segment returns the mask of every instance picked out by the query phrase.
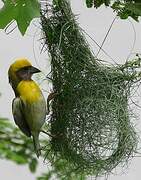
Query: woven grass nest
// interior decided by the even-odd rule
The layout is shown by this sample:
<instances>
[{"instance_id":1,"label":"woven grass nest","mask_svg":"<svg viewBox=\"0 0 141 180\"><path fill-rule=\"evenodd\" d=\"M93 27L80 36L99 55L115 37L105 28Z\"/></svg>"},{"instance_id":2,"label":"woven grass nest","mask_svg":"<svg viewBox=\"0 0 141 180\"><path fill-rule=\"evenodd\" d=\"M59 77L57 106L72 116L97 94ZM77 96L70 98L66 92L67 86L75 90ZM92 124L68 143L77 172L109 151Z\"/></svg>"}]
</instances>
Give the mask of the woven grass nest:
<instances>
[{"instance_id":1,"label":"woven grass nest","mask_svg":"<svg viewBox=\"0 0 141 180\"><path fill-rule=\"evenodd\" d=\"M134 87L138 80L140 74L136 71L140 66L140 58L131 62L127 62L123 65L115 65L107 66L103 64L95 58L84 36L79 27L71 10L70 3L66 0L59 0L54 2L52 6L45 4L42 10L41 20L46 47L51 56L51 74L53 89L57 94L52 103L52 113L50 122L51 130L51 134L58 136L51 138L51 149L54 154L54 160L65 159L66 163L66 168L68 162L70 170L80 173L83 172L88 175L92 174L97 176L109 172L119 164L124 163L131 157L132 157L137 147L137 137L131 122L130 121L130 111L128 105L128 101L130 97L132 88Z\"/></svg>"}]
</instances>

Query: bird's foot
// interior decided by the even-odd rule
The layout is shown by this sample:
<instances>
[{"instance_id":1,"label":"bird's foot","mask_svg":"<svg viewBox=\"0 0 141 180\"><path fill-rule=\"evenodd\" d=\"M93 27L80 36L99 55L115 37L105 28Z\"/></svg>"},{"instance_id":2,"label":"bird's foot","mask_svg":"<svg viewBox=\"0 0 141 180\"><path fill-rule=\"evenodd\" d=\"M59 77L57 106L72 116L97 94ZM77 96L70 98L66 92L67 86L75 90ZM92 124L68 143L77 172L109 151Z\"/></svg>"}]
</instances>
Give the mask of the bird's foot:
<instances>
[{"instance_id":1,"label":"bird's foot","mask_svg":"<svg viewBox=\"0 0 141 180\"><path fill-rule=\"evenodd\" d=\"M47 110L46 114L48 115L50 111L49 108L49 102L57 96L59 94L56 92L52 92L48 95L47 102Z\"/></svg>"}]
</instances>

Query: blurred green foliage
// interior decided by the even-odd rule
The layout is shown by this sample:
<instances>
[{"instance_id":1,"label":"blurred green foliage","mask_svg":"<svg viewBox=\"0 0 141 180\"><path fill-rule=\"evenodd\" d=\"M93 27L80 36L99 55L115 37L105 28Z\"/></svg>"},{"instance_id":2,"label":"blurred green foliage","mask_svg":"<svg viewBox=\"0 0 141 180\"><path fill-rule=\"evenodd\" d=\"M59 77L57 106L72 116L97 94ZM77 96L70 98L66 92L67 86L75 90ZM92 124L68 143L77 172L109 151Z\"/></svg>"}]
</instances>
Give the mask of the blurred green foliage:
<instances>
[{"instance_id":1,"label":"blurred green foliage","mask_svg":"<svg viewBox=\"0 0 141 180\"><path fill-rule=\"evenodd\" d=\"M23 165L28 164L29 168L31 172L35 172L37 167L38 162L35 154L33 148L32 140L24 136L9 120L4 118L0 118L0 142L1 140L0 147L0 158L2 159L6 159L14 162L20 165L25 164Z\"/></svg>"},{"instance_id":2,"label":"blurred green foliage","mask_svg":"<svg viewBox=\"0 0 141 180\"><path fill-rule=\"evenodd\" d=\"M139 0L114 0L116 1L110 0L86 0L86 4L88 8L94 7L96 8L98 8L102 5L106 5L104 6L111 7L116 13L117 11L118 16L122 19L126 19L130 16L131 17L135 20L138 21L138 19L141 15L141 1Z\"/></svg>"},{"instance_id":3,"label":"blurred green foliage","mask_svg":"<svg viewBox=\"0 0 141 180\"><path fill-rule=\"evenodd\" d=\"M9 160L14 162L18 165L28 165L29 169L32 173L36 172L38 165L38 160L34 152L33 144L32 139L28 138L17 128L15 126L11 121L5 118L0 118L0 159L4 159ZM57 177L57 179L62 180L73 180L75 179L80 180L84 180L85 176L83 175L71 173L71 169L69 169L69 164L67 164L65 160L60 159L56 159L53 163L51 167L47 171L46 173L40 175L40 177L37 177L37 180L49 180L53 177ZM40 143L44 146L48 146L49 150L50 149L50 145L49 141L42 139ZM46 161L52 161L53 156L53 152L49 151L51 152L47 155L47 157ZM44 154L42 157L44 158Z\"/></svg>"},{"instance_id":4,"label":"blurred green foliage","mask_svg":"<svg viewBox=\"0 0 141 180\"><path fill-rule=\"evenodd\" d=\"M3 29L9 27L9 25L14 21L12 20L16 20L17 24L18 27L22 35L24 35L33 18L40 17L40 5L38 1L36 0L2 0L4 4L4 5L0 10L0 28ZM116 1L110 0L85 0L87 8L88 7L89 8L93 7L98 8L102 5L104 5L108 7L111 7L118 15L121 19L126 19L130 16L131 17L135 20L138 21L138 19L141 15L141 4L140 0L114 0ZM40 3L45 2L41 0ZM59 0L53 0L56 2Z\"/></svg>"}]
</instances>

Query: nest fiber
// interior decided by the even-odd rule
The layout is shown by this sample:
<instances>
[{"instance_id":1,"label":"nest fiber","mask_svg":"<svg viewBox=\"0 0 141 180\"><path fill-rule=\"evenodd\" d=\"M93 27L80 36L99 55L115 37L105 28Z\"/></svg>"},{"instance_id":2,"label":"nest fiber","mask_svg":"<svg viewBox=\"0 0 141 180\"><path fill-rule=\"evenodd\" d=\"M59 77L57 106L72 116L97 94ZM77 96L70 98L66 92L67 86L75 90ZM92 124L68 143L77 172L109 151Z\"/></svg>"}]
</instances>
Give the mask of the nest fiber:
<instances>
[{"instance_id":1,"label":"nest fiber","mask_svg":"<svg viewBox=\"0 0 141 180\"><path fill-rule=\"evenodd\" d=\"M51 126L51 134L55 136L51 140L51 149L54 154L54 159L61 158L66 160L66 162L70 163L74 170L78 172L83 172L86 174L100 175L109 172L119 164L127 161L133 154L137 146L136 134L130 122L130 118L128 106L128 101L130 94L130 89L134 85L137 74L131 70L131 62L121 66L107 66L102 64L94 57L84 36L76 22L75 17L72 12L68 0L59 0L54 2L52 6L48 5L44 5L41 17L43 31L45 39L45 44L47 45L47 49L51 56L51 75L53 87L53 91L57 94L52 103L52 113L50 122Z\"/></svg>"}]
</instances>

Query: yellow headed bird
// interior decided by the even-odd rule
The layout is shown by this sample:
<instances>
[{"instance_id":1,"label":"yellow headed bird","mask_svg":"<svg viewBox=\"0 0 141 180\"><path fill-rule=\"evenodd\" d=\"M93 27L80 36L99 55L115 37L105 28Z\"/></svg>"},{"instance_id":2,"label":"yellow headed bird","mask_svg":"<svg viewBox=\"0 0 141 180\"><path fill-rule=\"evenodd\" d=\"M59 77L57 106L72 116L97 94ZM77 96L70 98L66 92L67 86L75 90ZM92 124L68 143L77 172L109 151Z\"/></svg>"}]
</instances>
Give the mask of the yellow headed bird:
<instances>
[{"instance_id":1,"label":"yellow headed bird","mask_svg":"<svg viewBox=\"0 0 141 180\"><path fill-rule=\"evenodd\" d=\"M32 66L30 62L26 59L18 59L11 65L8 71L9 81L15 93L15 97L12 104L12 111L15 122L23 133L29 137L31 136L33 137L34 147L38 158L41 154L40 149L39 138L39 134L41 130L41 128L45 121L46 113L46 103L43 95L39 87L31 78L34 73L36 73L40 72L40 70Z\"/></svg>"}]
</instances>

